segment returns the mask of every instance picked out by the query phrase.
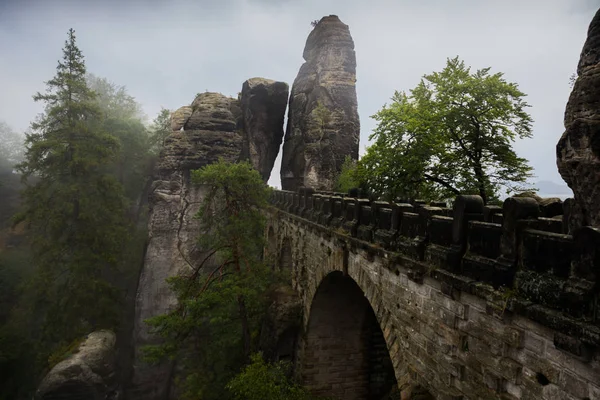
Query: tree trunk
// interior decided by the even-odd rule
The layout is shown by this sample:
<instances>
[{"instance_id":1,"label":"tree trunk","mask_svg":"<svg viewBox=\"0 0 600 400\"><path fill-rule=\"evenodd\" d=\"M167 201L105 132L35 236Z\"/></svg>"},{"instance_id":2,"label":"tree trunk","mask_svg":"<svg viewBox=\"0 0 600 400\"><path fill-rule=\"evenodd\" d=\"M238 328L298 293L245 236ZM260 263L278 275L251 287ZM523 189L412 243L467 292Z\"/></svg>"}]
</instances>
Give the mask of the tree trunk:
<instances>
[{"instance_id":1,"label":"tree trunk","mask_svg":"<svg viewBox=\"0 0 600 400\"><path fill-rule=\"evenodd\" d=\"M238 299L239 313L242 326L243 355L245 360L249 360L251 349L251 335L248 317L244 296L238 294Z\"/></svg>"},{"instance_id":2,"label":"tree trunk","mask_svg":"<svg viewBox=\"0 0 600 400\"><path fill-rule=\"evenodd\" d=\"M483 170L479 162L474 166L474 171L476 176L478 189L479 191L479 195L482 197L484 205L487 204L487 196L486 192L484 175Z\"/></svg>"}]
</instances>

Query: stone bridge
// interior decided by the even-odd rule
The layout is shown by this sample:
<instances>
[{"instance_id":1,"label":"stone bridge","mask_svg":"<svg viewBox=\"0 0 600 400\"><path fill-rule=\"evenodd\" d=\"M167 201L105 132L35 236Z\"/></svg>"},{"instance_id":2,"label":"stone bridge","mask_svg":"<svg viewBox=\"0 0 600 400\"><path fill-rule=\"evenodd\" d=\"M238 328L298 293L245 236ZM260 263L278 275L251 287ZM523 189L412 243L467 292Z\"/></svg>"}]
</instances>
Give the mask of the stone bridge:
<instances>
[{"instance_id":1,"label":"stone bridge","mask_svg":"<svg viewBox=\"0 0 600 400\"><path fill-rule=\"evenodd\" d=\"M598 319L597 277L600 253L600 231L585 226L570 234L563 220L568 220L570 202L541 205L533 198L508 198L501 207L485 207L480 196L458 196L451 207L420 202L394 204L301 188L299 192L274 191L268 216L266 253L279 268L291 270L293 285L302 302L303 316L295 358L296 371L312 391L345 399L381 399L397 386L403 399L555 399L582 400L600 399L600 325Z\"/></svg>"}]
</instances>

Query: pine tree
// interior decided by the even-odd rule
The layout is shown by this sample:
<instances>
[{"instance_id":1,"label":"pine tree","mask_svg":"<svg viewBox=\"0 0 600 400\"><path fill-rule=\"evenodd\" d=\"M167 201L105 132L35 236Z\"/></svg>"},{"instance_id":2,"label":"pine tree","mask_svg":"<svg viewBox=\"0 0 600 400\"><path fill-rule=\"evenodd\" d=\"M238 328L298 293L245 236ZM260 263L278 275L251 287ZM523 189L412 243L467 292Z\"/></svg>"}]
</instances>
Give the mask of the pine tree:
<instances>
[{"instance_id":1,"label":"pine tree","mask_svg":"<svg viewBox=\"0 0 600 400\"><path fill-rule=\"evenodd\" d=\"M34 263L37 269L36 278L33 283L41 308L37 312L44 316L40 325L43 348L51 350L72 340L78 336L100 327L112 327L117 319L120 295L110 282L126 239L125 206L122 187L109 172L109 167L118 151L118 142L114 137L102 131L101 114L94 101L95 93L87 86L85 77L86 69L83 56L76 44L75 31L70 29L63 50L63 60L59 61L55 77L47 82L46 94L34 94L34 100L45 102L45 111L31 126L31 133L27 134L25 161L19 165L25 186L23 194L24 209L17 219L26 222L30 233Z\"/></svg>"},{"instance_id":2,"label":"pine tree","mask_svg":"<svg viewBox=\"0 0 600 400\"><path fill-rule=\"evenodd\" d=\"M170 116L171 112L167 109L161 108L160 112L155 119L154 119L150 128L150 134L149 138L150 144L150 150L153 154L158 155L164 144L166 137L171 133L170 124Z\"/></svg>"},{"instance_id":3,"label":"pine tree","mask_svg":"<svg viewBox=\"0 0 600 400\"><path fill-rule=\"evenodd\" d=\"M203 252L203 257L178 275L167 279L178 298L178 307L167 314L156 316L146 321L163 340L161 344L147 346L145 350L148 361L159 361L166 356L177 357L182 377L180 399L196 399L217 400L230 398L225 386L249 359L251 353L256 351L260 326L266 309L267 291L270 286L279 276L261 260L264 243L265 218L261 209L266 206L270 190L264 183L259 173L246 161L232 164L221 160L192 172L192 182L203 187L204 196L197 217L200 221L198 246Z\"/></svg>"}]
</instances>

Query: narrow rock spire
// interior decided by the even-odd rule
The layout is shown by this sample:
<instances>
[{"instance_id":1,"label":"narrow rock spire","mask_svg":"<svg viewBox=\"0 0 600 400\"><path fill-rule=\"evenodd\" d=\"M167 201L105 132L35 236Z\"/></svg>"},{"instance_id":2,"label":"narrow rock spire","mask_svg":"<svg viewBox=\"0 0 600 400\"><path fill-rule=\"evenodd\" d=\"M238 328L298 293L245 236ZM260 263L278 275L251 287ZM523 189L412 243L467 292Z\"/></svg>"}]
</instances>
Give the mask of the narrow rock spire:
<instances>
[{"instance_id":1,"label":"narrow rock spire","mask_svg":"<svg viewBox=\"0 0 600 400\"><path fill-rule=\"evenodd\" d=\"M301 186L307 186L322 190L332 190L346 155L358 159L358 151L360 127L357 109L356 83L356 60L353 41L348 27L334 14L321 19L309 35L305 47L303 56L306 61L301 67L293 85L289 103L288 120L283 150L281 174L282 187L286 190L295 190Z\"/></svg>"}]
</instances>

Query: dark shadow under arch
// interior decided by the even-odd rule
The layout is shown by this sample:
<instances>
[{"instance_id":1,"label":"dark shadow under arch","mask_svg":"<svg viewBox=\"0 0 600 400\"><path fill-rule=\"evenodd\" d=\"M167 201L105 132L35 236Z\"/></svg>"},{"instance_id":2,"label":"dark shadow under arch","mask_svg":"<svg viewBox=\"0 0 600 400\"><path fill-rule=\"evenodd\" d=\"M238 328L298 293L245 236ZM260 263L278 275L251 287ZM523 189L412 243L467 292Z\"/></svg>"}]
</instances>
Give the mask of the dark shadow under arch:
<instances>
[{"instance_id":1,"label":"dark shadow under arch","mask_svg":"<svg viewBox=\"0 0 600 400\"><path fill-rule=\"evenodd\" d=\"M397 390L397 384L392 363L384 337L373 310L361 289L354 280L337 271L326 276L319 286L313 300L304 340L301 375L304 384L315 394L350 400L378 400L386 398L392 390Z\"/></svg>"}]
</instances>

